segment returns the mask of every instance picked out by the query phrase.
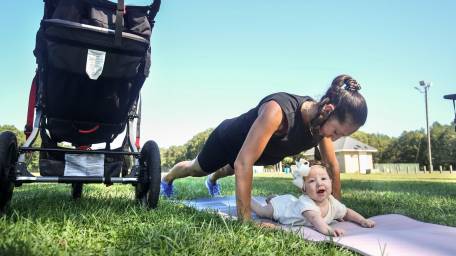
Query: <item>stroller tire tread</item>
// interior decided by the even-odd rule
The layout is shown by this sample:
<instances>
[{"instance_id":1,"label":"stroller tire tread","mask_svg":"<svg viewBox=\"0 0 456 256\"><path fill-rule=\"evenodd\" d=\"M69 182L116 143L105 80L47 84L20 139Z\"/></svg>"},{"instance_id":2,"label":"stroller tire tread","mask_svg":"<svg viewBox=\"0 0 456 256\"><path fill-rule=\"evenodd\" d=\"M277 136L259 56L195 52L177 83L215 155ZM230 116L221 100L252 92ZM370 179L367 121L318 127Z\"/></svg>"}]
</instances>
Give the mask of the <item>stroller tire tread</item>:
<instances>
[{"instance_id":1,"label":"stroller tire tread","mask_svg":"<svg viewBox=\"0 0 456 256\"><path fill-rule=\"evenodd\" d=\"M0 213L3 212L10 202L13 192L14 186L14 182L13 178L15 174L18 155L17 139L15 134L11 132L8 131L0 133Z\"/></svg>"},{"instance_id":2,"label":"stroller tire tread","mask_svg":"<svg viewBox=\"0 0 456 256\"><path fill-rule=\"evenodd\" d=\"M156 208L158 203L160 190L161 170L160 154L158 146L154 141L150 140L145 143L141 151L141 164L139 177L139 181L136 186L136 198L140 204L144 205L152 209Z\"/></svg>"}]
</instances>

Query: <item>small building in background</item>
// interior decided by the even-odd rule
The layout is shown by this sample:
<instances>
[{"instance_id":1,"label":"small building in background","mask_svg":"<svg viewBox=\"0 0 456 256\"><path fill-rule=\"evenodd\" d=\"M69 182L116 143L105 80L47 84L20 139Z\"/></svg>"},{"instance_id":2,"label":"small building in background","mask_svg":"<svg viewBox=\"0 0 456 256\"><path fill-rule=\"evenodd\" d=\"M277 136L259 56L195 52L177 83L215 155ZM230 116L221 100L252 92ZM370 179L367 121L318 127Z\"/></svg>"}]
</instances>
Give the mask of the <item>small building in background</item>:
<instances>
[{"instance_id":1,"label":"small building in background","mask_svg":"<svg viewBox=\"0 0 456 256\"><path fill-rule=\"evenodd\" d=\"M363 143L351 137L346 136L334 141L334 147L337 159L339 163L340 167L340 171L346 173L371 173L374 167L373 162L373 153L379 151L373 147ZM309 160L313 160L314 154L314 149L310 149L303 154L305 158Z\"/></svg>"}]
</instances>

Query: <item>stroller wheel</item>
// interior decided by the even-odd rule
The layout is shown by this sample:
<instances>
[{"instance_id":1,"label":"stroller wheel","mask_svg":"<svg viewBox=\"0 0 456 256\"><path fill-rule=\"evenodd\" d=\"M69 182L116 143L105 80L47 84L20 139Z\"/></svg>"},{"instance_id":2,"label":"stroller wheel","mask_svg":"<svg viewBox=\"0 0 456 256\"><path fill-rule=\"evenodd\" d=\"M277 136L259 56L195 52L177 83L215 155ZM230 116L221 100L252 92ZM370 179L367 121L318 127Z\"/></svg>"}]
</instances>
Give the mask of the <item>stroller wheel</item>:
<instances>
[{"instance_id":1,"label":"stroller wheel","mask_svg":"<svg viewBox=\"0 0 456 256\"><path fill-rule=\"evenodd\" d=\"M80 199L82 196L83 187L83 183L72 183L72 198L76 200L76 199Z\"/></svg>"},{"instance_id":2,"label":"stroller wheel","mask_svg":"<svg viewBox=\"0 0 456 256\"><path fill-rule=\"evenodd\" d=\"M156 208L158 202L160 189L161 169L160 154L158 146L154 141L147 141L143 147L141 151L140 166L140 170L138 180L135 191L136 198L141 204L153 209Z\"/></svg>"},{"instance_id":3,"label":"stroller wheel","mask_svg":"<svg viewBox=\"0 0 456 256\"><path fill-rule=\"evenodd\" d=\"M12 197L14 186L15 174L15 167L17 162L18 156L17 139L14 133L7 131L0 134L0 213L4 211L5 208L9 203Z\"/></svg>"}]
</instances>

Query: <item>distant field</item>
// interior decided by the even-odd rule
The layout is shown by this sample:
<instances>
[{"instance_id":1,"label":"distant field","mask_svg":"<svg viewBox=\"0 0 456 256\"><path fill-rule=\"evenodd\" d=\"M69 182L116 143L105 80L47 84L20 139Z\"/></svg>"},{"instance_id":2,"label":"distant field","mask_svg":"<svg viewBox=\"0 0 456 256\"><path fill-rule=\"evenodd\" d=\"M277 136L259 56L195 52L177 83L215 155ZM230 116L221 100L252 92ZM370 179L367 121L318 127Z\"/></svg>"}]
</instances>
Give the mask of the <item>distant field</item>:
<instances>
[{"instance_id":1,"label":"distant field","mask_svg":"<svg viewBox=\"0 0 456 256\"><path fill-rule=\"evenodd\" d=\"M452 182L456 182L456 171L454 171L450 174L448 171L441 173L437 171L432 173L428 173L408 174L399 174L393 173L385 174L381 173L369 174L341 174L341 179L344 180L354 179L359 180L393 180L391 181L397 180L424 181L429 181Z\"/></svg>"},{"instance_id":2,"label":"distant field","mask_svg":"<svg viewBox=\"0 0 456 256\"><path fill-rule=\"evenodd\" d=\"M101 185L86 186L83 199L75 202L70 199L69 185L27 184L15 189L11 208L0 220L0 255L64 255L68 254L87 255L111 254L116 255L257 255L351 255L355 254L330 244L317 244L306 242L298 237L288 233L259 228L250 223L243 224L233 221L226 221L215 215L198 211L184 206L173 200L161 200L158 209L149 212L136 204L133 200L133 187L129 185L105 187ZM447 225L456 226L456 174L446 175L435 173L414 175L381 174L359 175L342 174L343 202L368 217L388 213L400 213L423 221ZM290 182L290 175L270 173L254 176L254 195L262 195L291 193L298 195L299 191ZM177 199L187 199L207 197L207 192L204 186L204 178L189 178L176 181ZM230 177L222 180L223 195L234 195L234 178Z\"/></svg>"}]
</instances>

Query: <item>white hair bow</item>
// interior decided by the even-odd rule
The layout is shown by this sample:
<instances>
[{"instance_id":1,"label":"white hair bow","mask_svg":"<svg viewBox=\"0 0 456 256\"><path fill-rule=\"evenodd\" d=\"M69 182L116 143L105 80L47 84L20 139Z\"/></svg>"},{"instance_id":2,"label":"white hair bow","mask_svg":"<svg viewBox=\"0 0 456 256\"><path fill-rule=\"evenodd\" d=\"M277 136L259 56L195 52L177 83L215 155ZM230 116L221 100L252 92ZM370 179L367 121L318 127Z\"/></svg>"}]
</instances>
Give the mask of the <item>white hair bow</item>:
<instances>
[{"instance_id":1,"label":"white hair bow","mask_svg":"<svg viewBox=\"0 0 456 256\"><path fill-rule=\"evenodd\" d=\"M300 159L297 163L296 161L297 169L297 170L293 172L292 173L293 178L292 183L299 188L305 190L304 183L304 177L305 177L309 174L310 170L310 166L309 162L303 159Z\"/></svg>"}]
</instances>

